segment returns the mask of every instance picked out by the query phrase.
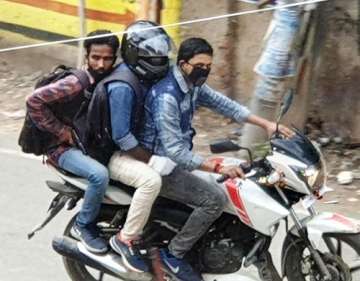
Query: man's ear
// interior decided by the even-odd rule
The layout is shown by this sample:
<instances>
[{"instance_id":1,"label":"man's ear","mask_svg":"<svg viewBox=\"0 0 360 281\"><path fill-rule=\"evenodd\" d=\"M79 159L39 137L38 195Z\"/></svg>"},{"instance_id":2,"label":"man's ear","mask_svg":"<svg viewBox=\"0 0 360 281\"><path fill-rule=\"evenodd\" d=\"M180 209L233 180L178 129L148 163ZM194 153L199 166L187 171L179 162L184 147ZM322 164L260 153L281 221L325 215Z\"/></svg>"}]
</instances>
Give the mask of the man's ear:
<instances>
[{"instance_id":1,"label":"man's ear","mask_svg":"<svg viewBox=\"0 0 360 281\"><path fill-rule=\"evenodd\" d=\"M180 66L181 67L185 62L186 64L185 60L181 60L178 62L178 66Z\"/></svg>"}]
</instances>

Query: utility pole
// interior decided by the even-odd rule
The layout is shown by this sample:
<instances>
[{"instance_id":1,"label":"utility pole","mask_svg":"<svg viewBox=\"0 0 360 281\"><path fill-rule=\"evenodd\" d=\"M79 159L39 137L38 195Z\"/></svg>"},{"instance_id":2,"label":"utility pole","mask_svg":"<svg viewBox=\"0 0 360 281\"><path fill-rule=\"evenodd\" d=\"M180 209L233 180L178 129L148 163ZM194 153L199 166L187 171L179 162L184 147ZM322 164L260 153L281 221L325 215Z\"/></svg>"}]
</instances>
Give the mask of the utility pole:
<instances>
[{"instance_id":1,"label":"utility pole","mask_svg":"<svg viewBox=\"0 0 360 281\"><path fill-rule=\"evenodd\" d=\"M85 37L86 35L86 17L85 10L86 4L85 0L79 0L78 11L78 15L80 26L80 37ZM78 42L78 54L77 67L80 68L83 64L84 54L83 41L81 40L79 41Z\"/></svg>"},{"instance_id":2,"label":"utility pole","mask_svg":"<svg viewBox=\"0 0 360 281\"><path fill-rule=\"evenodd\" d=\"M161 2L163 1L159 0L141 0L140 3L141 7L139 13L138 19L148 20L160 23L160 18Z\"/></svg>"}]
</instances>

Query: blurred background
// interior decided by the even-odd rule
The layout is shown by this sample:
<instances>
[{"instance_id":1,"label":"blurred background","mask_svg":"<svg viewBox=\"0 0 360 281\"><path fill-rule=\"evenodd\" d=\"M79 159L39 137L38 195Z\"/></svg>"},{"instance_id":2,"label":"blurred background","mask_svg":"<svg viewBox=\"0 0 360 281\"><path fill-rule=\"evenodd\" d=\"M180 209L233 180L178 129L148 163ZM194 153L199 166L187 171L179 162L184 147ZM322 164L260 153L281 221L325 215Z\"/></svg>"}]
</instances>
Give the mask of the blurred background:
<instances>
[{"instance_id":1,"label":"blurred background","mask_svg":"<svg viewBox=\"0 0 360 281\"><path fill-rule=\"evenodd\" d=\"M254 113L274 120L282 95L291 89L295 92L295 101L284 122L289 125L295 124L321 145L328 162L329 184L334 190L318 206L322 209L329 209L360 218L360 100L359 96L360 66L360 0L330 0L318 5L308 5L295 9L286 9L281 12L264 12L166 28L177 46L184 39L195 36L203 37L213 45L215 53L209 84L226 95L250 107ZM66 280L60 259L50 248L50 242L55 233L59 234L70 214L60 216L29 243L26 239L26 234L44 215L48 204L53 195L45 187L44 180L55 178L38 159L23 157L17 145L17 137L25 116L25 97L32 93L35 81L58 64L73 66L81 65L84 54L80 43L61 44L0 53L0 240L0 281L25 280L44 281L51 280ZM148 19L163 24L167 24L257 9L260 1L254 0L239 1L235 0L68 0L0 0L0 49L44 42L82 37L96 29L108 29L114 32L121 32L130 23L138 19ZM202 108L194 118L197 134L194 147L204 155L209 155L208 145L213 139L229 137L237 140L260 154L266 149L266 140L263 134L250 126L243 127ZM293 3L297 0L279 0L275 5Z\"/></svg>"}]
</instances>

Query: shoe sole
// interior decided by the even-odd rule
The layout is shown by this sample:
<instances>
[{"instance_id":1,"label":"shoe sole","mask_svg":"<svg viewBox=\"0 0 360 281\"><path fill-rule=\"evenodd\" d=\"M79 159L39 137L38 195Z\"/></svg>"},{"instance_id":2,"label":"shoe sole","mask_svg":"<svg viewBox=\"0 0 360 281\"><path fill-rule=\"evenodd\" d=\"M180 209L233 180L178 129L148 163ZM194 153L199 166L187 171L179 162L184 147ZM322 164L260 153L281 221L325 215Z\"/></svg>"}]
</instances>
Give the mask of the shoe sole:
<instances>
[{"instance_id":1,"label":"shoe sole","mask_svg":"<svg viewBox=\"0 0 360 281\"><path fill-rule=\"evenodd\" d=\"M116 253L120 255L125 266L132 271L140 273L144 273L145 271L140 270L132 266L127 260L121 249L117 246L115 241L114 241L116 238L116 236L112 236L109 242L110 246Z\"/></svg>"},{"instance_id":2,"label":"shoe sole","mask_svg":"<svg viewBox=\"0 0 360 281\"><path fill-rule=\"evenodd\" d=\"M164 271L166 275L168 275L171 279L171 281L183 281L177 277L176 276L173 272L164 266L162 266L161 269L162 270Z\"/></svg>"}]
</instances>

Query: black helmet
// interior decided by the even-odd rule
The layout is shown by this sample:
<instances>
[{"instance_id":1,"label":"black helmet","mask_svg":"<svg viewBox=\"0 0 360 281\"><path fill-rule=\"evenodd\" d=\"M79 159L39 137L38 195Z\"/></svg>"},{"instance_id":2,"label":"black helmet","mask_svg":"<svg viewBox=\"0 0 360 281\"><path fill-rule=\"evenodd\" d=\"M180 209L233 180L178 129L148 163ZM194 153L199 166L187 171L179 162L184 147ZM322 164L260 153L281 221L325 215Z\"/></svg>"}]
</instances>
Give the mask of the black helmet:
<instances>
[{"instance_id":1,"label":"black helmet","mask_svg":"<svg viewBox=\"0 0 360 281\"><path fill-rule=\"evenodd\" d=\"M137 21L127 27L126 32L122 37L121 48L121 54L124 62L130 66L130 68L142 78L148 80L157 80L165 76L169 67L169 54L172 49L172 41L163 28L152 29L158 25L150 21L140 20L142 21Z\"/></svg>"}]
</instances>

